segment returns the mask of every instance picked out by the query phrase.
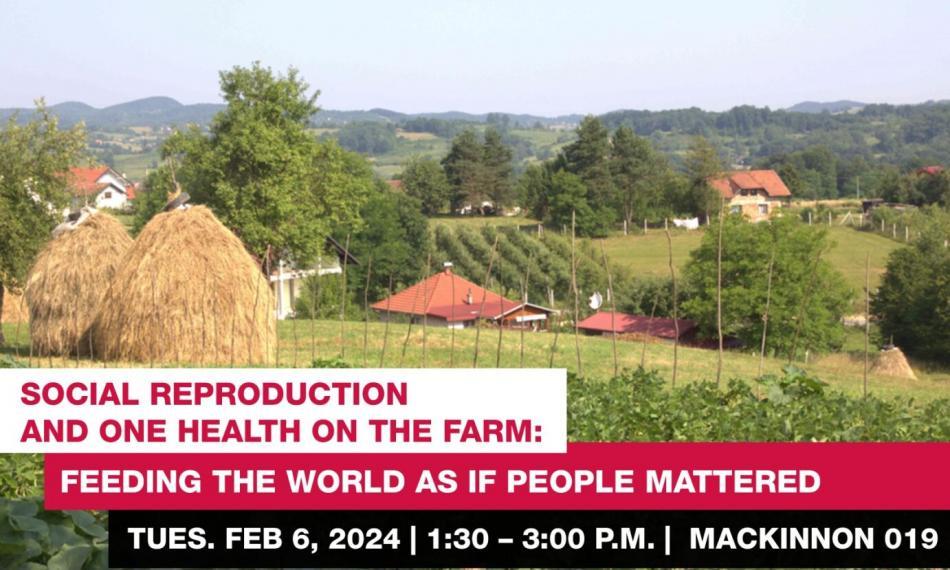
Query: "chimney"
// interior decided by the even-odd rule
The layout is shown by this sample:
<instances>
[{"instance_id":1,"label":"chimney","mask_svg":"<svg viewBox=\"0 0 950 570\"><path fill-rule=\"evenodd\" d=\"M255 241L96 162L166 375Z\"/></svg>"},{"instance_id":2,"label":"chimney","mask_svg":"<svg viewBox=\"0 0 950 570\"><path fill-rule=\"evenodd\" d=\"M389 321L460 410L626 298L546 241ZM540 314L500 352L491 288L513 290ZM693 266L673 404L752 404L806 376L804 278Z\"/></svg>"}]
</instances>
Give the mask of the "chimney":
<instances>
[{"instance_id":1,"label":"chimney","mask_svg":"<svg viewBox=\"0 0 950 570\"><path fill-rule=\"evenodd\" d=\"M444 273L449 274L453 273L452 272L451 270L454 265L451 261L446 261L444 262L443 263Z\"/></svg>"},{"instance_id":2,"label":"chimney","mask_svg":"<svg viewBox=\"0 0 950 570\"><path fill-rule=\"evenodd\" d=\"M465 301L465 303L471 305L473 302L473 296L472 291L473 290L469 289L466 296Z\"/></svg>"}]
</instances>

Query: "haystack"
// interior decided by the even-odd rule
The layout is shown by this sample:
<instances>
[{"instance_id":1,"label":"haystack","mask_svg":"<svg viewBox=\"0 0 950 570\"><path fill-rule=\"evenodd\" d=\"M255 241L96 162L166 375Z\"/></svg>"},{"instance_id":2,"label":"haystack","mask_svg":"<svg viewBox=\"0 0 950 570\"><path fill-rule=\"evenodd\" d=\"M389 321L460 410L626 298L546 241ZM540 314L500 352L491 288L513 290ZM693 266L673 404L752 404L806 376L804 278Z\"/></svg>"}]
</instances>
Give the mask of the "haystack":
<instances>
[{"instance_id":1,"label":"haystack","mask_svg":"<svg viewBox=\"0 0 950 570\"><path fill-rule=\"evenodd\" d=\"M903 352L898 347L892 346L881 350L874 364L871 369L872 374L913 379L917 379Z\"/></svg>"},{"instance_id":2,"label":"haystack","mask_svg":"<svg viewBox=\"0 0 950 570\"><path fill-rule=\"evenodd\" d=\"M37 257L27 279L24 295L28 310L33 351L41 355L67 355L89 348L79 346L85 333L93 321L102 296L107 289L122 258L132 245L132 240L121 223L111 215L87 209L78 223L65 223Z\"/></svg>"},{"instance_id":3,"label":"haystack","mask_svg":"<svg viewBox=\"0 0 950 570\"><path fill-rule=\"evenodd\" d=\"M145 226L123 261L102 301L91 333L98 358L113 360L160 363L244 365L266 363L268 354L275 346L274 302L267 280L240 240L205 207L197 206L158 214Z\"/></svg>"}]
</instances>

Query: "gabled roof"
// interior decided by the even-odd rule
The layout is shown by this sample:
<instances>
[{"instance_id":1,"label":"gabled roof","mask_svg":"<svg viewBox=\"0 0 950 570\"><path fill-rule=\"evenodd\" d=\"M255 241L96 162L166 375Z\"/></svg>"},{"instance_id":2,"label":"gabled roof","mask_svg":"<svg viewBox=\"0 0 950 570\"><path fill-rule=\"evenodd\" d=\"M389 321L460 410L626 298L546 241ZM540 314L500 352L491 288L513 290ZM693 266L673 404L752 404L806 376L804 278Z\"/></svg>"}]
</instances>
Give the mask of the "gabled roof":
<instances>
[{"instance_id":1,"label":"gabled roof","mask_svg":"<svg viewBox=\"0 0 950 570\"><path fill-rule=\"evenodd\" d=\"M600 311L578 323L578 328L584 330L598 332L634 333L647 334L658 337L672 339L676 337L676 330L673 318L653 318L651 323L651 318L647 316L627 314L618 312L613 315L613 329L611 325L611 311ZM680 337L693 331L697 326L694 321L685 319L678 319Z\"/></svg>"},{"instance_id":2,"label":"gabled roof","mask_svg":"<svg viewBox=\"0 0 950 570\"><path fill-rule=\"evenodd\" d=\"M101 165L90 167L71 167L67 175L67 181L71 189L79 196L90 196L95 195L105 189L111 187L120 192L125 193L131 200L135 194L134 189L131 185L125 186L99 182L100 179L107 174L112 173L118 180L124 180L121 176L114 172L110 167Z\"/></svg>"},{"instance_id":3,"label":"gabled roof","mask_svg":"<svg viewBox=\"0 0 950 570\"><path fill-rule=\"evenodd\" d=\"M711 186L717 190L726 198L732 198L740 190L763 190L771 197L789 197L791 193L778 174L773 170L749 170L745 171L735 171L727 173L722 177L709 181Z\"/></svg>"},{"instance_id":4,"label":"gabled roof","mask_svg":"<svg viewBox=\"0 0 950 570\"><path fill-rule=\"evenodd\" d=\"M467 321L479 318L494 319L521 305L516 302L503 297L453 273L449 267L425 280L371 305L373 309L382 312L386 311L421 316L425 315L442 318L451 322ZM484 299L484 310L481 309Z\"/></svg>"}]
</instances>

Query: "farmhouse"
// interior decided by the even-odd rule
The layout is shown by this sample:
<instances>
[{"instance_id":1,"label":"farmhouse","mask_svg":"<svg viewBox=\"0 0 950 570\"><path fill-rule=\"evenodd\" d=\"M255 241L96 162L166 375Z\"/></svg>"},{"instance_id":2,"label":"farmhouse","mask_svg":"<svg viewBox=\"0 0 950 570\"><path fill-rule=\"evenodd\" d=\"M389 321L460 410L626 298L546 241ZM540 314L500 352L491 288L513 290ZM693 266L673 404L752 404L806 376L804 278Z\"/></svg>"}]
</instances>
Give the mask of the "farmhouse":
<instances>
[{"instance_id":1,"label":"farmhouse","mask_svg":"<svg viewBox=\"0 0 950 570\"><path fill-rule=\"evenodd\" d=\"M273 263L270 271L269 280L276 299L277 309L277 318L282 320L294 316L297 299L299 299L307 278L317 275L322 276L342 273L343 264L358 265L357 259L336 240L331 237L327 237L325 250L326 254L319 257L310 267L302 269L296 267L293 263L283 260L279 260Z\"/></svg>"},{"instance_id":2,"label":"farmhouse","mask_svg":"<svg viewBox=\"0 0 950 570\"><path fill-rule=\"evenodd\" d=\"M520 328L539 330L547 328L548 317L556 312L551 309L530 303L512 301L461 277L453 272L451 264L447 263L442 271L387 298L373 304L372 308L385 320L389 314L408 315L413 322L421 322L424 317L429 325L452 328L462 328L473 326L479 318L508 328Z\"/></svg>"},{"instance_id":3,"label":"farmhouse","mask_svg":"<svg viewBox=\"0 0 950 570\"><path fill-rule=\"evenodd\" d=\"M135 198L135 186L126 178L108 166L96 166L94 167L72 167L67 176L69 185L76 197L98 208L124 209L130 206L129 202Z\"/></svg>"},{"instance_id":4,"label":"farmhouse","mask_svg":"<svg viewBox=\"0 0 950 570\"><path fill-rule=\"evenodd\" d=\"M682 319L660 318L655 318L618 312L600 311L577 323L578 328L588 334L612 335L615 331L618 335L626 335L651 336L659 339L670 340L677 338L676 329L678 323L679 329L679 341L683 341L692 338L695 334L698 325L692 320Z\"/></svg>"},{"instance_id":5,"label":"farmhouse","mask_svg":"<svg viewBox=\"0 0 950 570\"><path fill-rule=\"evenodd\" d=\"M711 180L710 183L725 199L730 212L744 215L754 222L766 220L785 203L791 199L791 193L777 173L773 170L746 170L727 173L723 177Z\"/></svg>"}]
</instances>

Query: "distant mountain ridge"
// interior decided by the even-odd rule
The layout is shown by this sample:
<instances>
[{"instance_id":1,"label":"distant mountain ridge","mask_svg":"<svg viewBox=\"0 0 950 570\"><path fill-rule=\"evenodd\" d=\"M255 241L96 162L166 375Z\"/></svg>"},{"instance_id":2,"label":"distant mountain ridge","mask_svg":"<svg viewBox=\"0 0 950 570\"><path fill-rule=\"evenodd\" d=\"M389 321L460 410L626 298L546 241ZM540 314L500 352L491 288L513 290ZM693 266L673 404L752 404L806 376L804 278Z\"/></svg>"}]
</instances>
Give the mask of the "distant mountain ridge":
<instances>
[{"instance_id":1,"label":"distant mountain ridge","mask_svg":"<svg viewBox=\"0 0 950 570\"><path fill-rule=\"evenodd\" d=\"M157 96L122 103L102 108L96 108L81 102L70 101L48 106L49 110L58 116L63 126L70 126L83 120L88 128L125 128L135 126L161 127L194 123L202 125L209 124L214 115L225 108L225 104L213 103L183 104L171 97ZM337 110L321 109L312 122L317 126L335 125L353 122L386 122L397 123L414 118L427 118L478 123L486 123L489 113L475 114L457 111L425 113L405 113L379 108L367 110ZM508 116L511 122L527 126L537 123L545 125L578 123L584 115L575 114L550 117L535 115L501 113ZM25 118L30 116L34 110L27 108L0 108L0 120L5 120L16 112Z\"/></svg>"},{"instance_id":2,"label":"distant mountain ridge","mask_svg":"<svg viewBox=\"0 0 950 570\"><path fill-rule=\"evenodd\" d=\"M850 100L837 100L839 101L826 102L806 101L798 103L786 109L786 111L808 113L821 113L825 112L832 113L836 113L847 112L863 108L869 104Z\"/></svg>"},{"instance_id":3,"label":"distant mountain ridge","mask_svg":"<svg viewBox=\"0 0 950 570\"><path fill-rule=\"evenodd\" d=\"M136 126L160 127L167 126L180 126L191 123L202 125L209 124L214 115L225 108L224 103L183 104L171 97L157 96L135 100L97 109L85 103L70 101L48 106L65 127L82 121L91 129L118 129ZM475 123L486 123L492 113L470 113L459 111L406 113L380 108L366 110L341 110L321 109L313 119L314 126L333 126L356 122L400 123L416 118L422 118ZM804 101L783 109L788 112L811 114L858 112L870 104L852 100L840 100L828 102ZM499 112L494 114L507 116L511 124L525 126L540 124L544 126L563 125L571 126L580 122L585 114L572 114L548 116ZM32 114L32 108L7 108L0 110L0 120L5 120L15 113L20 113L24 120ZM661 114L667 111L637 111L619 110L601 115L608 116L626 112ZM947 100L922 102L917 105L945 104Z\"/></svg>"}]
</instances>

